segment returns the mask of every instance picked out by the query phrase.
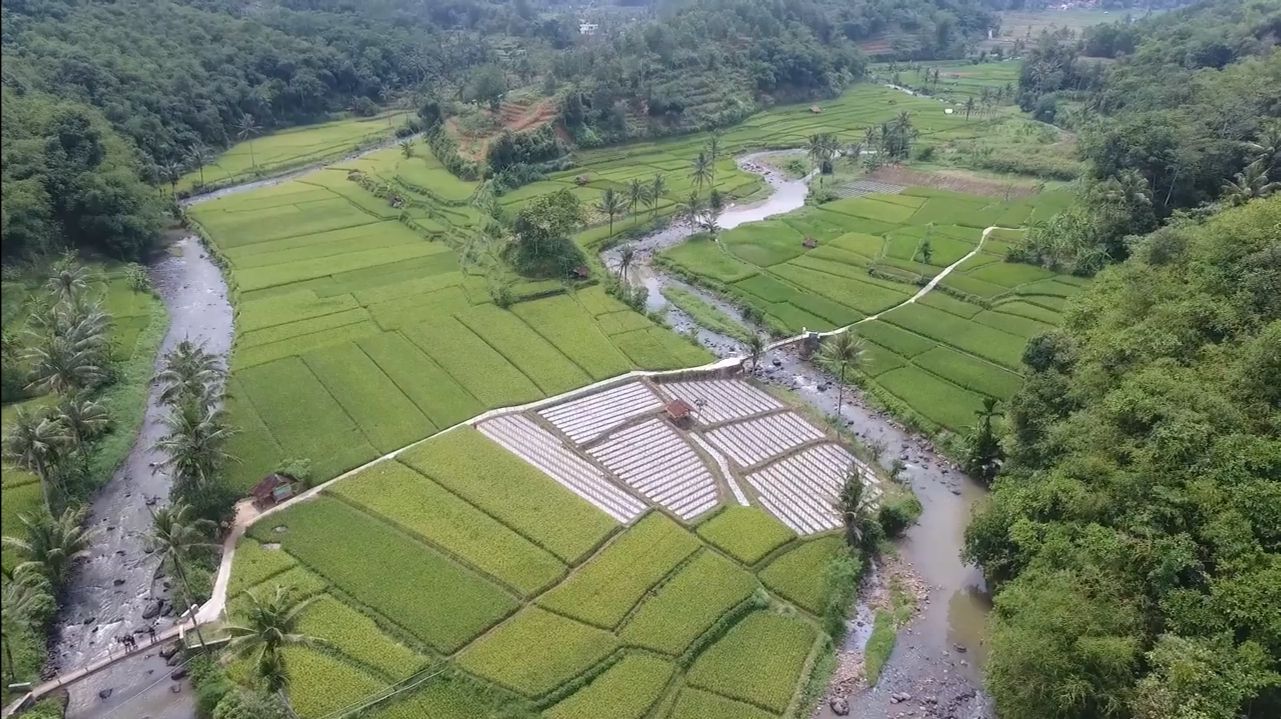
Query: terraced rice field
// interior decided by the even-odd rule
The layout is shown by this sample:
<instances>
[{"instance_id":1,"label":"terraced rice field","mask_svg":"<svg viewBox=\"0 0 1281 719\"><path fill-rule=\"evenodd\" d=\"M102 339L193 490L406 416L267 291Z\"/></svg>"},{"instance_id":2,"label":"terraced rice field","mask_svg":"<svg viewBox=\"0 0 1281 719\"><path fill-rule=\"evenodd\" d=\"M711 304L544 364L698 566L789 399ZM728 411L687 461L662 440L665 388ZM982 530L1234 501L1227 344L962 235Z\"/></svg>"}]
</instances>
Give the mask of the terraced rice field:
<instances>
[{"instance_id":1,"label":"terraced rice field","mask_svg":"<svg viewBox=\"0 0 1281 719\"><path fill-rule=\"evenodd\" d=\"M798 701L798 686L825 637L810 605L825 598L821 572L781 571L772 567L801 550L809 565L832 553L823 539L805 541L758 509L730 508L706 521L708 538L653 510L626 527L539 472L523 473L505 469L515 458L479 433L464 427L431 439L403 462L388 459L327 488L318 496L254 524L238 550L232 574L230 612L244 611L246 592L266 592L281 584L314 599L302 614L302 630L325 641L319 647L288 650L292 668L306 673L287 687L300 718L317 719L397 682L414 687L364 713L376 719L405 719L418 716L481 717L512 710L553 718L650 716L658 707L682 706L685 713L710 705L743 708L736 716L781 717ZM492 467L509 497L538 497L539 524L521 522L518 508L486 502L475 490L439 477L455 474L462 456L474 467ZM543 527L592 528L592 548L562 562L543 550ZM747 683L733 679L736 662L760 663ZM772 582L807 603L799 604L761 580L768 571ZM753 528L751 547L741 542L740 529ZM438 678L417 684L430 671Z\"/></svg>"},{"instance_id":2,"label":"terraced rice field","mask_svg":"<svg viewBox=\"0 0 1281 719\"><path fill-rule=\"evenodd\" d=\"M383 114L367 118L351 118L279 131L237 143L220 154L201 171L190 171L177 182L177 189L181 192L197 188L202 182L208 186L224 186L276 174L289 169L339 158L362 146L390 138L397 126L410 116L404 112Z\"/></svg>"},{"instance_id":3,"label":"terraced rice field","mask_svg":"<svg viewBox=\"0 0 1281 719\"><path fill-rule=\"evenodd\" d=\"M663 252L659 262L700 280L739 303L759 309L773 329L790 335L805 330L824 331L857 323L856 331L868 349L859 368L873 391L901 411L914 414L924 427L960 431L972 424L984 397L1006 400L1019 388L1022 352L1029 339L1058 325L1065 302L1085 285L1085 280L1003 260L1008 247L1026 225L1061 209L1070 196L1058 190L1011 202L913 186L900 194L857 197L805 208L776 220L723 232L717 245L690 242ZM985 226L1010 227L992 233L980 251L945 277L938 287L918 302L899 307L923 284L976 249ZM802 246L800 236L816 240L816 247ZM929 258L922 252L928 238Z\"/></svg>"},{"instance_id":4,"label":"terraced rice field","mask_svg":"<svg viewBox=\"0 0 1281 719\"><path fill-rule=\"evenodd\" d=\"M932 95L962 104L971 96L978 102L985 88L992 90L1008 87L1012 90L1017 87L1022 65L1022 61L1012 60L972 63L964 61L947 60L913 63L913 67L923 67L922 74L904 67L902 63L874 63L869 69L875 76L886 81L893 81L897 76L898 84L908 87L927 89ZM927 82L923 73L925 69L939 71L939 79L936 84L932 79ZM1004 102L1012 102L1012 97Z\"/></svg>"},{"instance_id":5,"label":"terraced rice field","mask_svg":"<svg viewBox=\"0 0 1281 719\"><path fill-rule=\"evenodd\" d=\"M877 502L881 494L879 483L871 469L838 445L822 443L786 457L748 475L747 482L757 492L760 503L790 528L799 533L806 534L838 529L843 525L842 520L834 510L841 490L852 468L857 471L867 488L864 496L871 502Z\"/></svg>"},{"instance_id":6,"label":"terraced rice field","mask_svg":"<svg viewBox=\"0 0 1281 719\"><path fill-rule=\"evenodd\" d=\"M701 364L711 356L592 287L569 294L560 282L516 281L510 286L518 301L507 310L494 305L486 276L463 266L459 256L476 236L483 217L468 201L476 186L453 177L419 144L414 157L404 158L397 149L380 151L273 186L196 205L188 213L228 265L239 329L232 357L232 422L248 430L234 437L231 452L243 460L231 468L233 483L245 489L287 457L311 460L314 481L321 481L492 408L524 403L638 368L659 369ZM402 206L394 207L358 183L357 172L371 189L391 188Z\"/></svg>"}]
</instances>

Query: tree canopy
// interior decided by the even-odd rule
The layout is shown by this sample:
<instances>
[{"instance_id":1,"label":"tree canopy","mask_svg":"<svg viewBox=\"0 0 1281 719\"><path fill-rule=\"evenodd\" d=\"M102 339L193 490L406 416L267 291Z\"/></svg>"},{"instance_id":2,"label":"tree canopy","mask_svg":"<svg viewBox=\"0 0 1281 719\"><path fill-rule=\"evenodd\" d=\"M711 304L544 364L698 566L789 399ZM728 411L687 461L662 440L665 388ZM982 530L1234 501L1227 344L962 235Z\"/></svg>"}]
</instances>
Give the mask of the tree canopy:
<instances>
[{"instance_id":1,"label":"tree canopy","mask_svg":"<svg viewBox=\"0 0 1281 719\"><path fill-rule=\"evenodd\" d=\"M1032 342L1025 357L1029 378L1009 408L1008 464L995 484L991 504L977 516L967 533L967 554L982 565L997 590L988 683L1003 717L1263 717L1281 714L1281 622L1281 356L1281 196L1228 209L1204 221L1180 220L1139 240L1129 261L1105 270L1069 311L1063 329Z\"/></svg>"}]
</instances>

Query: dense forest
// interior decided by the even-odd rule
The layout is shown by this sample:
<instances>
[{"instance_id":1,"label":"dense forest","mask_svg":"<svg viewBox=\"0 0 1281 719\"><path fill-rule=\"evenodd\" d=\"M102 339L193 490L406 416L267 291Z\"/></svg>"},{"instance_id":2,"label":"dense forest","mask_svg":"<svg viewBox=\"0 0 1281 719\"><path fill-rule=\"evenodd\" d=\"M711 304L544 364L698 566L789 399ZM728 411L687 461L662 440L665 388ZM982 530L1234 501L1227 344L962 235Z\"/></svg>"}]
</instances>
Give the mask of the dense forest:
<instances>
[{"instance_id":1,"label":"dense forest","mask_svg":"<svg viewBox=\"0 0 1281 719\"><path fill-rule=\"evenodd\" d=\"M367 115L391 101L433 96L485 103L526 84L564 98L564 120L578 141L589 145L643 135L733 123L771 101L833 95L862 73L863 58L852 43L893 29L912 33L923 55L956 55L996 21L979 0L869 0L865 2L714 0L660 2L648 7L616 7L615 20L600 36L580 36L574 7L548 2L386 0L356 3L339 0L238 0L89 2L85 0L4 3L3 8L3 254L9 259L80 243L119 257L137 258L152 248L164 206L143 184L158 185L212 150L272 129L316 121L344 111Z\"/></svg>"},{"instance_id":2,"label":"dense forest","mask_svg":"<svg viewBox=\"0 0 1281 719\"><path fill-rule=\"evenodd\" d=\"M1069 307L1064 328L1031 341L1024 356L1028 379L1008 408L1004 466L988 503L967 532L967 555L982 566L996 593L988 683L1003 717L1113 717L1225 719L1281 715L1281 374L1281 197L1269 197L1281 172L1281 8L1276 3L1222 0L1128 26L1098 26L1079 39L1045 36L1028 58L1020 85L1023 107L1078 130L1089 169L1076 205L1040 227L1016 256L1098 275L1091 289ZM1118 57L1106 66L1079 56L1082 51Z\"/></svg>"},{"instance_id":3,"label":"dense forest","mask_svg":"<svg viewBox=\"0 0 1281 719\"><path fill-rule=\"evenodd\" d=\"M1122 260L1130 253L1126 237L1146 233L1171 216L1223 198L1231 204L1262 194L1269 182L1281 176L1281 55L1274 50L1281 35L1281 6L1268 0L1225 0L1153 17L1131 26L1107 25L1092 27L1080 39L1063 34L1043 36L1026 56L1018 89L1020 105L1040 119L1079 131L1081 153L1091 169L1077 206L1031 234L1027 247L1016 258L1089 274L1111 261ZM1092 53L1116 57L1115 63L1087 56Z\"/></svg>"}]
</instances>

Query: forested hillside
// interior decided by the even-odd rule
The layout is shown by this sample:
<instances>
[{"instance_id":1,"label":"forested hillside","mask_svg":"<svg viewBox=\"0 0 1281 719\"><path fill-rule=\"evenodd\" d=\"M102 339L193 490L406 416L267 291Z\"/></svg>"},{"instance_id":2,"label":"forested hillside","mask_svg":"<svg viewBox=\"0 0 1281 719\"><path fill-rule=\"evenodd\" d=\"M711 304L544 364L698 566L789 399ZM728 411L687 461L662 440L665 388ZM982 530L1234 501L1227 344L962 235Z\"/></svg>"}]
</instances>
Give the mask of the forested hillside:
<instances>
[{"instance_id":1,"label":"forested hillside","mask_svg":"<svg viewBox=\"0 0 1281 719\"><path fill-rule=\"evenodd\" d=\"M384 0L380 2L207 0L202 2L132 0L113 3L55 0L48 2L6 2L3 7L4 168L3 252L9 259L68 244L89 244L116 256L138 257L151 247L163 208L141 183L163 184L230 143L271 130L320 120L345 111L368 115L387 102L431 95L485 104L523 86L565 105L567 126L584 145L732 123L774 100L830 96L860 76L864 64L853 42L891 30L910 33L921 56L955 55L994 22L978 0L876 0L851 4L825 0L767 3L738 0L658 3L648 8L618 8L599 36L580 35L575 8L550 2ZM72 148L69 127L93 129L91 141Z\"/></svg>"},{"instance_id":2,"label":"forested hillside","mask_svg":"<svg viewBox=\"0 0 1281 719\"><path fill-rule=\"evenodd\" d=\"M1275 50L1281 35L1281 4L1268 0L1223 0L1157 16L1131 26L1115 25L1094 27L1081 38L1051 35L1042 38L1026 57L1019 85L1019 103L1040 119L1079 131L1081 153L1091 169L1077 206L1031 235L1022 259L1087 274L1128 255L1127 236L1149 232L1172 214L1224 197L1231 203L1259 195L1268 183L1281 177L1281 54ZM1081 55L1091 51L1117 56L1115 63Z\"/></svg>"},{"instance_id":3,"label":"forested hillside","mask_svg":"<svg viewBox=\"0 0 1281 719\"><path fill-rule=\"evenodd\" d=\"M1069 308L1063 328L1032 340L1023 357L1028 380L1007 409L1006 461L988 504L967 532L967 555L982 566L996 593L988 680L1001 717L1223 718L1281 715L1281 240L1281 198L1274 197L1281 140L1281 8L1276 3L1224 0L1165 15L1124 31L1133 52L1118 52L1119 61L1103 67L1078 56L1079 50L1115 43L1117 28L1093 30L1080 43L1048 36L1028 59L1020 86L1025 107L1081 130L1082 152L1091 170L1074 206L1035 230L1015 256L1088 274L1110 264Z\"/></svg>"}]
</instances>

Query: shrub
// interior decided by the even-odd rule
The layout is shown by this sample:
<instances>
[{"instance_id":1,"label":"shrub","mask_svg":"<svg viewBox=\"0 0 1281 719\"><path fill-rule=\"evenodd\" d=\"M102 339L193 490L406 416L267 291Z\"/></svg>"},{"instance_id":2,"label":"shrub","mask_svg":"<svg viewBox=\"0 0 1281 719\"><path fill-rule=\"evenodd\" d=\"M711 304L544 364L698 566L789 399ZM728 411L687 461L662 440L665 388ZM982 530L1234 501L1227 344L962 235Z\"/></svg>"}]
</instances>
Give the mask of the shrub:
<instances>
[{"instance_id":1,"label":"shrub","mask_svg":"<svg viewBox=\"0 0 1281 719\"><path fill-rule=\"evenodd\" d=\"M890 538L897 538L911 525L920 514L922 510L920 502L914 495L909 494L890 501L883 502L878 512L877 518L885 535Z\"/></svg>"}]
</instances>

